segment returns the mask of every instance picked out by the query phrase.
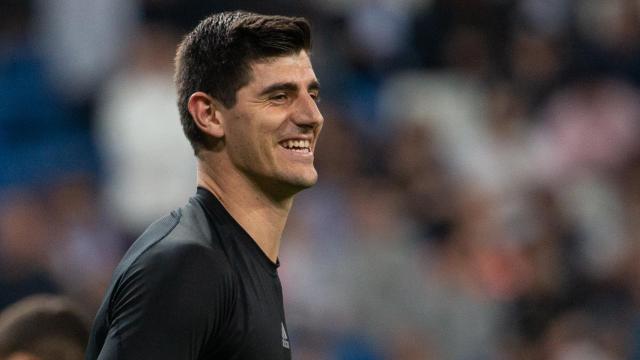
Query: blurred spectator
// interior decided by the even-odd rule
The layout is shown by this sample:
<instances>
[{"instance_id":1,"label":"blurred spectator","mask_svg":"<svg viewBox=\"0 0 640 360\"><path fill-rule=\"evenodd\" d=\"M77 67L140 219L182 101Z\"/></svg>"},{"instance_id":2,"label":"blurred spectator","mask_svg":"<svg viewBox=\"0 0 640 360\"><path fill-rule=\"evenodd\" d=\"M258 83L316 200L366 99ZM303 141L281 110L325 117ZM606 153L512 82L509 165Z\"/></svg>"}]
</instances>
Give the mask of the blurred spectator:
<instances>
[{"instance_id":1,"label":"blurred spectator","mask_svg":"<svg viewBox=\"0 0 640 360\"><path fill-rule=\"evenodd\" d=\"M488 186L493 170L490 165L494 162L489 153L486 114L486 100L481 83L475 79L464 76L455 72L415 72L411 71L397 74L389 78L382 89L380 107L384 118L391 122L408 121L415 122L434 133L433 140L438 154L449 167L452 174L452 180L463 182L475 187L484 188Z\"/></svg>"},{"instance_id":2,"label":"blurred spectator","mask_svg":"<svg viewBox=\"0 0 640 360\"><path fill-rule=\"evenodd\" d=\"M568 31L570 23L571 8L572 2L569 0L523 0L518 2L517 6L518 20L523 21L529 27L538 33L554 36L562 35Z\"/></svg>"},{"instance_id":3,"label":"blurred spectator","mask_svg":"<svg viewBox=\"0 0 640 360\"><path fill-rule=\"evenodd\" d=\"M110 214L131 241L154 219L162 215L157 212L181 206L183 199L188 198L195 183L195 161L188 143L182 133L176 103L177 99L173 85L173 58L178 35L172 28L153 23L146 23L140 30L132 46L130 63L106 84L98 104L96 130L96 137L105 156L106 175L104 185L104 200Z\"/></svg>"},{"instance_id":4,"label":"blurred spectator","mask_svg":"<svg viewBox=\"0 0 640 360\"><path fill-rule=\"evenodd\" d=\"M543 117L535 132L535 161L539 176L563 194L563 201L568 211L576 220L576 225L585 239L580 248L585 270L590 272L595 277L604 277L616 269L629 246L624 225L620 222L622 211L619 194L607 174L621 168L638 150L637 136L640 124L639 92L625 83L605 78L597 78L578 82L552 96L547 107L541 113Z\"/></svg>"},{"instance_id":5,"label":"blurred spectator","mask_svg":"<svg viewBox=\"0 0 640 360\"><path fill-rule=\"evenodd\" d=\"M0 210L2 217L0 223L0 308L32 293L79 290L77 295L89 309L96 306L96 294L102 294L104 285L98 278L103 277L112 266L113 259L108 251L97 251L116 245L110 237L99 238L96 234L109 232L97 224L91 231L86 231L83 240L75 245L85 248L84 255L73 254L68 245L78 232L79 227L84 226L90 221L100 222L95 197L95 180L98 167L95 146L88 130L75 109L64 98L51 83L43 54L34 41L32 3L28 2L11 2L1 5L8 8L0 12L12 20L3 22L0 65L0 123ZM87 263L90 258L87 253L102 260ZM83 292L93 285L92 296Z\"/></svg>"},{"instance_id":6,"label":"blurred spectator","mask_svg":"<svg viewBox=\"0 0 640 360\"><path fill-rule=\"evenodd\" d=\"M31 26L32 18L31 8L28 2L10 2L5 5L7 12L2 11L2 16L9 18L16 16L11 21L3 22L0 47L2 56L0 60L0 165L0 188L34 186L40 186L71 172L90 172L95 170L95 150L89 134L77 121L73 112L55 90L47 76L43 58L34 44Z\"/></svg>"},{"instance_id":7,"label":"blurred spectator","mask_svg":"<svg viewBox=\"0 0 640 360\"><path fill-rule=\"evenodd\" d=\"M350 313L354 318L354 325L372 339L372 343L377 345L384 358L404 358L402 354L412 354L410 359L424 358L432 349L427 347L431 342L425 308L429 305L426 301L424 283L420 275L419 253L417 249L419 245L415 227L404 215L399 189L383 179L361 179L354 183L349 201L349 207L352 218L353 237L350 241L353 247L351 259L344 274L352 285L348 289L348 300L350 304ZM374 190L376 197L370 196Z\"/></svg>"},{"instance_id":8,"label":"blurred spectator","mask_svg":"<svg viewBox=\"0 0 640 360\"><path fill-rule=\"evenodd\" d=\"M48 234L48 218L42 197L34 192L26 191L5 192L1 194L0 209L0 310L14 302L26 296L42 292L57 292L59 287L47 271L47 255L51 249Z\"/></svg>"},{"instance_id":9,"label":"blurred spectator","mask_svg":"<svg viewBox=\"0 0 640 360\"><path fill-rule=\"evenodd\" d=\"M569 181L574 178L587 174L610 171L621 165L638 150L636 135L639 130L640 107L638 103L640 92L626 83L605 77L590 77L575 81L569 86L555 93L541 112L540 126L536 130L536 158L543 176L550 181L557 182Z\"/></svg>"},{"instance_id":10,"label":"blurred spectator","mask_svg":"<svg viewBox=\"0 0 640 360\"><path fill-rule=\"evenodd\" d=\"M63 95L70 103L79 103L92 100L98 88L118 63L125 60L127 45L136 23L139 10L139 0L94 0L90 2L79 0L30 0L34 3L37 46L45 58L47 74L52 80L56 91Z\"/></svg>"},{"instance_id":11,"label":"blurred spectator","mask_svg":"<svg viewBox=\"0 0 640 360\"><path fill-rule=\"evenodd\" d=\"M633 82L636 86L640 84L640 30L638 26L640 22L640 5L637 1L629 0L615 0L604 3L599 1L589 0L575 3L576 42L574 47L576 52L574 62L577 67L590 71L596 70L605 71L613 75L624 77Z\"/></svg>"},{"instance_id":12,"label":"blurred spectator","mask_svg":"<svg viewBox=\"0 0 640 360\"><path fill-rule=\"evenodd\" d=\"M84 358L84 350L88 341L88 323L83 313L71 302L65 298L47 295L37 295L24 299L3 311L0 315L0 359L5 360L80 360Z\"/></svg>"},{"instance_id":13,"label":"blurred spectator","mask_svg":"<svg viewBox=\"0 0 640 360\"><path fill-rule=\"evenodd\" d=\"M51 185L49 189L46 203L49 216L50 226L48 235L50 244L48 248L48 270L66 295L76 300L79 306L91 313L97 309L102 299L104 290L111 277L111 273L121 254L121 246L115 226L111 224L96 200L97 195L94 183L81 176L68 178Z\"/></svg>"},{"instance_id":14,"label":"blurred spectator","mask_svg":"<svg viewBox=\"0 0 640 360\"><path fill-rule=\"evenodd\" d=\"M508 48L510 54L507 66L509 77L511 81L512 94L517 96L518 100L526 106L526 113L534 113L545 100L558 84L560 78L568 65L562 49L564 45L562 37L558 34L550 33L543 29L531 30L523 26L514 30Z\"/></svg>"},{"instance_id":15,"label":"blurred spectator","mask_svg":"<svg viewBox=\"0 0 640 360\"><path fill-rule=\"evenodd\" d=\"M415 221L421 239L436 244L446 240L453 228L455 201L452 200L453 187L450 176L450 170L444 163L435 143L435 134L425 126L412 122L402 122L394 125L391 137L385 145L386 152L383 154L384 166L392 186L396 186L403 190L401 194L406 213Z\"/></svg>"}]
</instances>

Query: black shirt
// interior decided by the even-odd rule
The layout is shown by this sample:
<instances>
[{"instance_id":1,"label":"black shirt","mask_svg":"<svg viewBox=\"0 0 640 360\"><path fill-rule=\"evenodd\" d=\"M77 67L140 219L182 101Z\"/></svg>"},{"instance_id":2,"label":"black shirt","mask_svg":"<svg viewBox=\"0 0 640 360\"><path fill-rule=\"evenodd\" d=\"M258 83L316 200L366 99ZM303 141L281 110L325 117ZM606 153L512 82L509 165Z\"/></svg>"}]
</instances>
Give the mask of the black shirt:
<instances>
[{"instance_id":1,"label":"black shirt","mask_svg":"<svg viewBox=\"0 0 640 360\"><path fill-rule=\"evenodd\" d=\"M86 360L168 360L259 359L270 360L291 358L284 314L281 286L277 271L278 264L272 262L210 192L200 188L187 205L152 224L130 248L116 269L109 288L95 320L86 356Z\"/></svg>"}]
</instances>

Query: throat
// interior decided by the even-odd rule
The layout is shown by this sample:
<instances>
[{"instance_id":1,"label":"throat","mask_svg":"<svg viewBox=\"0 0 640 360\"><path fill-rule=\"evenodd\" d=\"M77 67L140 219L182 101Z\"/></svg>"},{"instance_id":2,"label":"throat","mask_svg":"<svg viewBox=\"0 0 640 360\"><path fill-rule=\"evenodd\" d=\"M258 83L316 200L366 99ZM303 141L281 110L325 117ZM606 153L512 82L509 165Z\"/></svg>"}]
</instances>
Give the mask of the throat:
<instances>
[{"instance_id":1,"label":"throat","mask_svg":"<svg viewBox=\"0 0 640 360\"><path fill-rule=\"evenodd\" d=\"M257 184L250 181L238 173L227 171L221 171L217 173L223 173L227 176L212 177L204 168L198 168L198 184L209 191L216 197L231 216L249 235L272 262L277 260L280 245L280 241L293 200L292 195L281 198L276 198L264 191L263 186L268 184ZM275 186L268 186L270 190Z\"/></svg>"}]
</instances>

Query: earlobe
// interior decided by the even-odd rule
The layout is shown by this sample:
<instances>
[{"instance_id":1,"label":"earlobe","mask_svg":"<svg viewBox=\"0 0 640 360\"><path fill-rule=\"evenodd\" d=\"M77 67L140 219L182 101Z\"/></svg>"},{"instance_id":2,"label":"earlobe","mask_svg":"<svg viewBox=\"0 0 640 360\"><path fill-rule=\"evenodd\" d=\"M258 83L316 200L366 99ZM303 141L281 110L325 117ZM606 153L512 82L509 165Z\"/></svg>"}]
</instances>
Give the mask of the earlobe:
<instances>
[{"instance_id":1,"label":"earlobe","mask_svg":"<svg viewBox=\"0 0 640 360\"><path fill-rule=\"evenodd\" d=\"M209 95L203 92L195 92L190 97L188 103L188 109L193 120L200 130L209 135L215 138L222 138L224 135L223 122L222 115L218 108L220 105Z\"/></svg>"}]
</instances>

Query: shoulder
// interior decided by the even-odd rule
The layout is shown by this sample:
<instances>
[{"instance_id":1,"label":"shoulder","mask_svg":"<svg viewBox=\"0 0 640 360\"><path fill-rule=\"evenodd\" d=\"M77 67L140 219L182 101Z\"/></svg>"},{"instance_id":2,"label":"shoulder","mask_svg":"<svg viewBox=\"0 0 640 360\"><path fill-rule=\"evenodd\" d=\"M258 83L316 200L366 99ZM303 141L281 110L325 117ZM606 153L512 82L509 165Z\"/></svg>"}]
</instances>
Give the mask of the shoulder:
<instances>
[{"instance_id":1,"label":"shoulder","mask_svg":"<svg viewBox=\"0 0 640 360\"><path fill-rule=\"evenodd\" d=\"M117 313L121 305L136 303L142 306L152 306L162 301L184 303L184 305L197 305L200 300L217 298L234 299L236 294L235 275L232 267L224 252L213 238L203 214L192 207L188 206L175 211L151 225L131 247L127 252L115 272L111 287L111 309Z\"/></svg>"},{"instance_id":2,"label":"shoulder","mask_svg":"<svg viewBox=\"0 0 640 360\"><path fill-rule=\"evenodd\" d=\"M210 343L227 329L238 305L239 291L237 277L208 220L202 208L192 201L186 206L177 210L153 223L131 246L116 269L103 303L96 319L98 339L104 352L119 354L128 358L181 359L191 358L186 354L197 354L203 351L200 347ZM172 342L160 341L159 334L172 334Z\"/></svg>"},{"instance_id":3,"label":"shoulder","mask_svg":"<svg viewBox=\"0 0 640 360\"><path fill-rule=\"evenodd\" d=\"M173 211L165 217L159 219L149 226L144 232L131 246L116 269L115 276L125 276L134 269L149 268L163 273L177 270L202 267L224 271L230 270L229 263L219 244L202 208L192 200L189 204Z\"/></svg>"}]
</instances>

